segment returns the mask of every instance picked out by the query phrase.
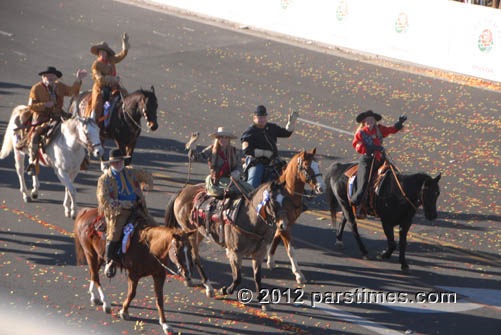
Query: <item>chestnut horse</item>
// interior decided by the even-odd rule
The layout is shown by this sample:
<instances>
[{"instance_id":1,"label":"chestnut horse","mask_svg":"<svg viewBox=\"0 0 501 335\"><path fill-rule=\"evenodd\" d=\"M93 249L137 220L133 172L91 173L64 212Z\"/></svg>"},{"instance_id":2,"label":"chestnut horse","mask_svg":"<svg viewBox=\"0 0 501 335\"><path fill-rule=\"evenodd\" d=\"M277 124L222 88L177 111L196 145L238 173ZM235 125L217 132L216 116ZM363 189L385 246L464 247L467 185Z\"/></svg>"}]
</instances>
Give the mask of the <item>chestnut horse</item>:
<instances>
[{"instance_id":1,"label":"chestnut horse","mask_svg":"<svg viewBox=\"0 0 501 335\"><path fill-rule=\"evenodd\" d=\"M128 308L135 295L139 279L146 276L153 276L157 307L159 315L159 322L166 334L171 330L166 322L163 310L163 287L166 277L166 269L172 272L167 265L168 259L177 266L177 273L183 277L187 286L191 281L191 248L188 238L194 231L186 232L176 229L161 226L155 227L148 226L139 220L138 224L131 240L130 246L125 255L121 255L122 267L128 269L128 292L119 314L122 319L129 320ZM75 247L77 259L77 264L84 264L86 259L89 268L90 280L89 292L91 296L91 304L103 304L103 311L111 314L111 307L100 284L99 269L104 262L105 239L101 238L95 229L94 225L98 217L97 208L83 208L79 212L74 224L75 242ZM94 293L94 286L98 290L99 298Z\"/></svg>"},{"instance_id":2,"label":"chestnut horse","mask_svg":"<svg viewBox=\"0 0 501 335\"><path fill-rule=\"evenodd\" d=\"M284 189L284 185L270 182L260 186L250 195L244 198L234 223L226 223L222 232L224 238L220 239L220 232L209 231L203 226L199 226L193 222L191 216L194 204L193 202L197 194L205 189L205 184L191 185L184 188L177 194L172 197L166 209L165 220L166 226L170 227L181 226L183 230L188 231L194 228L198 229L198 233L191 236L190 241L192 245L192 257L200 275L208 297L213 296L213 290L201 266L199 251L199 245L205 236L216 236L214 241L225 249L232 269L233 281L228 287L224 286L219 290L221 294L232 294L241 281L241 268L243 257L251 256L257 295L262 295L261 288L261 265L267 251L267 247L272 240L274 227L277 226L280 231L285 231L288 224L288 212L292 210L294 205Z\"/></svg>"},{"instance_id":3,"label":"chestnut horse","mask_svg":"<svg viewBox=\"0 0 501 335\"><path fill-rule=\"evenodd\" d=\"M277 229L267 255L267 265L271 270L274 266L274 262L273 257L281 238L283 242L290 260L292 271L296 278L297 284L304 284L306 279L298 267L292 242L292 237L291 230L297 220L303 211L303 198L305 185L309 184L317 195L323 193L325 186L322 176L319 170L319 164L315 159L316 147L311 152L303 151L293 156L285 169L279 179L279 183L285 183L285 189L292 199L295 208L289 212L287 229L283 231Z\"/></svg>"}]
</instances>

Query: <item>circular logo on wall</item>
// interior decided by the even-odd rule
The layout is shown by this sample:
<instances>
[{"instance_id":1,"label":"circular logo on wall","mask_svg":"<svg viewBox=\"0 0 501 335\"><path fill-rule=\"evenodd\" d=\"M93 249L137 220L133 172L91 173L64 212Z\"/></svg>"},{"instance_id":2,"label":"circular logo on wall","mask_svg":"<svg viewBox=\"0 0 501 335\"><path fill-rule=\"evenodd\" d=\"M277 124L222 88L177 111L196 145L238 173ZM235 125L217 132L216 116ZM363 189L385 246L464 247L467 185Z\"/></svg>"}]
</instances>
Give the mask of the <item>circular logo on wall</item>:
<instances>
[{"instance_id":1,"label":"circular logo on wall","mask_svg":"<svg viewBox=\"0 0 501 335\"><path fill-rule=\"evenodd\" d=\"M409 25L408 19L408 15L405 13L403 12L399 14L395 23L395 29L397 33L403 33L407 32Z\"/></svg>"},{"instance_id":2,"label":"circular logo on wall","mask_svg":"<svg viewBox=\"0 0 501 335\"><path fill-rule=\"evenodd\" d=\"M287 9L289 7L293 0L280 0L280 2L282 9Z\"/></svg>"},{"instance_id":3,"label":"circular logo on wall","mask_svg":"<svg viewBox=\"0 0 501 335\"><path fill-rule=\"evenodd\" d=\"M489 29L484 29L480 35L478 39L478 48L483 52L490 52L494 43L492 31Z\"/></svg>"},{"instance_id":4,"label":"circular logo on wall","mask_svg":"<svg viewBox=\"0 0 501 335\"><path fill-rule=\"evenodd\" d=\"M336 11L336 17L338 21L342 21L348 14L348 6L346 2L347 1L341 0L338 5Z\"/></svg>"}]
</instances>

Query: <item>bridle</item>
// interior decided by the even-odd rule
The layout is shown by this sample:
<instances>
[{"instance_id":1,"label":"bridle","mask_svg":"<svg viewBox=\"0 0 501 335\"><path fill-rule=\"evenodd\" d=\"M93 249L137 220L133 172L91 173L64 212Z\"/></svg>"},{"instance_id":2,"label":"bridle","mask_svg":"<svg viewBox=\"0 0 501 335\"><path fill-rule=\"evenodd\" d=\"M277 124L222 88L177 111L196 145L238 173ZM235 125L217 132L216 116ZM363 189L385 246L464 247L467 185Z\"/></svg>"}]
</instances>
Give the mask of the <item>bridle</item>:
<instances>
[{"instance_id":1,"label":"bridle","mask_svg":"<svg viewBox=\"0 0 501 335\"><path fill-rule=\"evenodd\" d=\"M84 131L85 141L86 142L79 140L81 139L77 138L78 143L80 143L80 144L88 149L89 153L91 152L97 147L102 145L101 142L93 144L88 135L88 131ZM97 130L99 130L99 128L95 120L91 118L81 118L76 120L81 120L81 121L84 125L93 124L95 125Z\"/></svg>"},{"instance_id":2,"label":"bridle","mask_svg":"<svg viewBox=\"0 0 501 335\"><path fill-rule=\"evenodd\" d=\"M125 108L125 102L124 98L120 92L122 100L122 113L124 113L138 129L148 132L149 132L149 128L143 129L143 128L140 123L136 122L132 116ZM143 92L143 97L139 99L138 103L138 107L147 122L151 122L149 119L147 112L147 106L145 100L145 96Z\"/></svg>"},{"instance_id":3,"label":"bridle","mask_svg":"<svg viewBox=\"0 0 501 335\"><path fill-rule=\"evenodd\" d=\"M303 162L305 162L303 160L300 156L297 161L297 166L298 170L304 177L306 182L314 187L317 185L317 177L320 177L324 175L321 173L315 173L313 169L311 167L309 168L304 167ZM314 197L314 195L310 195L302 193L296 192L294 192L295 194L307 197Z\"/></svg>"}]
</instances>

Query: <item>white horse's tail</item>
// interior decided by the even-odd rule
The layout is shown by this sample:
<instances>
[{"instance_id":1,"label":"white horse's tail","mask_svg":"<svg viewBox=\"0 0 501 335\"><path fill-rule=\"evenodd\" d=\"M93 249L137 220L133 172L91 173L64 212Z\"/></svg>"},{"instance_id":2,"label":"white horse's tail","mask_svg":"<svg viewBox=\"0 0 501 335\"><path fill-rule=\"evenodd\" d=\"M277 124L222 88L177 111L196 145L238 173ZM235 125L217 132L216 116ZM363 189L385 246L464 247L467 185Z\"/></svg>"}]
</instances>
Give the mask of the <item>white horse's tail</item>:
<instances>
[{"instance_id":1,"label":"white horse's tail","mask_svg":"<svg viewBox=\"0 0 501 335\"><path fill-rule=\"evenodd\" d=\"M12 113L9 121L8 126L5 132L2 147L0 153L0 159L4 159L5 158L9 155L13 148L13 130L15 126L14 122L15 118L19 115L19 111L24 109L28 106L22 105L18 105L20 106L15 107Z\"/></svg>"}]
</instances>

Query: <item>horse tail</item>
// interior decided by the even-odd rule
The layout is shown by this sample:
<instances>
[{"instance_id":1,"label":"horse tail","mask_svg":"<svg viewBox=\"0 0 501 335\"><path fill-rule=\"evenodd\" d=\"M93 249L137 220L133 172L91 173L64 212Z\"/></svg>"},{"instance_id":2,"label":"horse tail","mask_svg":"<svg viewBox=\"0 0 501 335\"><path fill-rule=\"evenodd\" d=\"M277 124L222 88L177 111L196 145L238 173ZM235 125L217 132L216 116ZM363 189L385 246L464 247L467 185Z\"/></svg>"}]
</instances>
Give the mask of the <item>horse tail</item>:
<instances>
[{"instance_id":1,"label":"horse tail","mask_svg":"<svg viewBox=\"0 0 501 335\"><path fill-rule=\"evenodd\" d=\"M80 209L75 220L74 229L75 249L76 257L76 261L77 265L82 265L86 264L86 259L84 250L80 241L80 236L79 229L81 224L84 223L84 218L81 218L91 209L87 208L83 208L81 209Z\"/></svg>"},{"instance_id":2,"label":"horse tail","mask_svg":"<svg viewBox=\"0 0 501 335\"><path fill-rule=\"evenodd\" d=\"M12 132L15 126L14 122L19 113L19 111L27 107L28 106L22 105L18 105L20 106L15 107L12 113L9 121L8 126L4 134L4 137L2 147L0 153L0 159L3 159L7 157L13 149Z\"/></svg>"},{"instance_id":3,"label":"horse tail","mask_svg":"<svg viewBox=\"0 0 501 335\"><path fill-rule=\"evenodd\" d=\"M324 182L326 186L326 199L329 205L329 207L331 214L335 214L336 213L338 209L338 203L334 194L334 190L332 188L332 184L333 170L331 167L326 174ZM335 223L333 218L333 223ZM335 219L335 215L333 216Z\"/></svg>"},{"instance_id":4,"label":"horse tail","mask_svg":"<svg viewBox=\"0 0 501 335\"><path fill-rule=\"evenodd\" d=\"M174 228L179 227L179 225L175 217L174 208L175 201L180 193L182 191L179 191L171 197L168 204L165 212L165 216L164 220L166 228L167 227Z\"/></svg>"}]
</instances>

